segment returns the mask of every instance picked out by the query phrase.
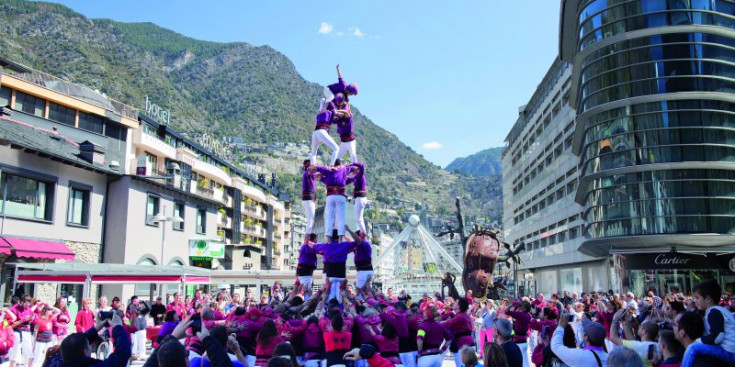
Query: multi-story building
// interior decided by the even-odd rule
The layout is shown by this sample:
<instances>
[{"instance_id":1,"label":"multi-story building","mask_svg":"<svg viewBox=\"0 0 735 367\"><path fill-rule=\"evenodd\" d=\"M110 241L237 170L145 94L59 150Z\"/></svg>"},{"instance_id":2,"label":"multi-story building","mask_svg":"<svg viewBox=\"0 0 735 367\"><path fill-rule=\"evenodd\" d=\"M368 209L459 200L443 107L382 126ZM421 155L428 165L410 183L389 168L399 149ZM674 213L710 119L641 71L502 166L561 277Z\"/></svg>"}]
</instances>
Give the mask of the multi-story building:
<instances>
[{"instance_id":1,"label":"multi-story building","mask_svg":"<svg viewBox=\"0 0 735 367\"><path fill-rule=\"evenodd\" d=\"M525 242L526 250L521 255L522 263L514 265L513 273L519 290L527 294L542 292L547 294L562 290L579 293L585 290L608 290L607 263L603 257L595 257L579 253L578 249L582 242L583 221L581 215L582 207L574 201L578 176L577 164L578 160L571 150L575 124L575 111L570 106L572 66L557 58L549 69L528 103L519 109L519 117L507 137L503 155L504 241L513 244Z\"/></svg>"},{"instance_id":2,"label":"multi-story building","mask_svg":"<svg viewBox=\"0 0 735 367\"><path fill-rule=\"evenodd\" d=\"M128 129L136 125L137 110L83 87L25 67L8 60L0 59L0 104L2 111L0 118L0 235L0 262L2 266L0 293L3 302L9 301L9 296L14 294L13 283L15 268L12 263L76 261L86 263L102 262L105 244L104 235L111 225L106 220L109 182L119 180L124 172ZM82 286L71 284L27 284L17 293L27 293L51 302L57 295L67 295L72 303L81 299ZM98 290L91 289L93 297Z\"/></svg>"},{"instance_id":3,"label":"multi-story building","mask_svg":"<svg viewBox=\"0 0 735 367\"><path fill-rule=\"evenodd\" d=\"M579 156L579 183L574 200L585 208L582 214L586 224L585 239L579 250L593 256L610 256L614 263L613 271L621 277L620 286L638 293L651 289L664 293L675 289L688 292L694 283L705 278L715 278L731 293L735 287L735 253L733 229L735 225L735 137L732 127L735 122L735 20L732 1L641 1L563 0L562 5L560 47L561 59L574 64L571 85L571 105L577 109L572 151Z\"/></svg>"}]
</instances>

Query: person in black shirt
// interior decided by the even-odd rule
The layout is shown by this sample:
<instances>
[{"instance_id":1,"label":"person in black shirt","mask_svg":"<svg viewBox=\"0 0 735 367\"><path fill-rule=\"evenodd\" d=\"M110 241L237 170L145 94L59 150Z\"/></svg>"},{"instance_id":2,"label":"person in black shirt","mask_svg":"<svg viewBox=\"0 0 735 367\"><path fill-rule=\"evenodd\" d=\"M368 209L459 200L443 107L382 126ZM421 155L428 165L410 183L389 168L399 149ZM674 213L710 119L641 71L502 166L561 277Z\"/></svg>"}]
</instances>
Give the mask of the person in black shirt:
<instances>
[{"instance_id":1,"label":"person in black shirt","mask_svg":"<svg viewBox=\"0 0 735 367\"><path fill-rule=\"evenodd\" d=\"M158 297L155 304L151 308L150 314L154 321L154 325L159 326L163 324L164 319L166 312L166 306L162 302L162 298Z\"/></svg>"},{"instance_id":2,"label":"person in black shirt","mask_svg":"<svg viewBox=\"0 0 735 367\"><path fill-rule=\"evenodd\" d=\"M513 327L510 321L504 318L500 318L495 321L493 332L494 341L500 345L504 352L506 357L508 367L523 367L523 356L521 351L517 344L513 342L512 337Z\"/></svg>"}]
</instances>

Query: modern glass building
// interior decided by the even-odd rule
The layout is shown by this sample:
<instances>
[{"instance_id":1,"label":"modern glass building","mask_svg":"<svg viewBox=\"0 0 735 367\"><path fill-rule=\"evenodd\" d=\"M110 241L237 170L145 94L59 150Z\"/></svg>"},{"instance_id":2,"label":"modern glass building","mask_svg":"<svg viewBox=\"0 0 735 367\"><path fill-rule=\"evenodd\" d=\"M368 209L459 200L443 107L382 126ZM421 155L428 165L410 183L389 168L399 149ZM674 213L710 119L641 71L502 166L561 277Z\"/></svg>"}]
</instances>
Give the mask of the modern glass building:
<instances>
[{"instance_id":1,"label":"modern glass building","mask_svg":"<svg viewBox=\"0 0 735 367\"><path fill-rule=\"evenodd\" d=\"M591 256L612 255L623 287L638 292L653 288L665 292L675 288L688 291L693 284L705 277L715 277L732 292L735 281L735 76L735 0L633 0L562 0L560 43L561 60L573 63L571 104L578 112L572 151L580 157L580 178L575 200L582 205L586 239L579 250Z\"/></svg>"}]
</instances>

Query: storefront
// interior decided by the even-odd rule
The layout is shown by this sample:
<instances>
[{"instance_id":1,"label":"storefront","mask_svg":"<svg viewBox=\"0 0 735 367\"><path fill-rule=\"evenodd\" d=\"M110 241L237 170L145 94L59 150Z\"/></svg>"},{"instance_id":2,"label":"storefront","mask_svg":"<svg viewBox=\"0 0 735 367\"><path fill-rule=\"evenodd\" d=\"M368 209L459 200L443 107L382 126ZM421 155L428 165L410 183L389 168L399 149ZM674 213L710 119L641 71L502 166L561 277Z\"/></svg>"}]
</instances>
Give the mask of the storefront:
<instances>
[{"instance_id":1,"label":"storefront","mask_svg":"<svg viewBox=\"0 0 735 367\"><path fill-rule=\"evenodd\" d=\"M620 277L623 289L639 295L651 290L660 295L675 292L690 293L693 286L705 279L716 279L725 291L731 293L735 290L735 254L731 253L718 255L714 254L694 254L670 252L655 254L621 254L611 255L615 258L616 270L620 272Z\"/></svg>"}]
</instances>

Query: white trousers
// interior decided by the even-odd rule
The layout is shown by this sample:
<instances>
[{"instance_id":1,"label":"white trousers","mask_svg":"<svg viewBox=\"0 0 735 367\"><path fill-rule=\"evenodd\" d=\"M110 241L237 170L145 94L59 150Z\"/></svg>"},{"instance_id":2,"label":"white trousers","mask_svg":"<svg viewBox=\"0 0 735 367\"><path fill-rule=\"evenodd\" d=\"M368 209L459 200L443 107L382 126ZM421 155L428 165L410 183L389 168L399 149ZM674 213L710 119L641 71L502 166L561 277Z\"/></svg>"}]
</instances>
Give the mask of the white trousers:
<instances>
[{"instance_id":1,"label":"white trousers","mask_svg":"<svg viewBox=\"0 0 735 367\"><path fill-rule=\"evenodd\" d=\"M346 198L342 195L327 195L324 214L325 232L324 232L326 236L331 236L334 228L336 228L339 236L345 235L345 214Z\"/></svg>"},{"instance_id":2,"label":"white trousers","mask_svg":"<svg viewBox=\"0 0 735 367\"><path fill-rule=\"evenodd\" d=\"M132 355L136 355L142 358L146 358L146 330L137 330L132 337L133 341L132 351Z\"/></svg>"},{"instance_id":3,"label":"white trousers","mask_svg":"<svg viewBox=\"0 0 735 367\"><path fill-rule=\"evenodd\" d=\"M323 95L326 101L329 102L333 100L335 96L334 95L330 89L326 86L323 89Z\"/></svg>"},{"instance_id":4,"label":"white trousers","mask_svg":"<svg viewBox=\"0 0 735 367\"><path fill-rule=\"evenodd\" d=\"M47 342L36 342L34 347L33 354L33 360L32 367L42 367L45 360L47 350L55 345L56 343L52 341Z\"/></svg>"},{"instance_id":5,"label":"white trousers","mask_svg":"<svg viewBox=\"0 0 735 367\"><path fill-rule=\"evenodd\" d=\"M303 361L303 366L306 367L321 367L322 365L322 361L324 360L315 359L311 359L313 360L309 360Z\"/></svg>"},{"instance_id":6,"label":"white trousers","mask_svg":"<svg viewBox=\"0 0 735 367\"><path fill-rule=\"evenodd\" d=\"M325 86L323 90L323 98L321 98L319 108L319 112L323 111L326 107L327 103L332 101L333 100L335 96L334 95L329 88Z\"/></svg>"},{"instance_id":7,"label":"white trousers","mask_svg":"<svg viewBox=\"0 0 735 367\"><path fill-rule=\"evenodd\" d=\"M337 158L337 154L339 147L332 137L329 134L326 130L322 129L316 129L312 134L312 140L310 160L312 165L316 165L316 158L318 151L319 146L322 144L326 144L332 151L330 165L334 164Z\"/></svg>"},{"instance_id":8,"label":"white trousers","mask_svg":"<svg viewBox=\"0 0 735 367\"><path fill-rule=\"evenodd\" d=\"M417 361L417 367L441 367L443 362L442 355L440 352L439 354L429 355L419 357Z\"/></svg>"},{"instance_id":9,"label":"white trousers","mask_svg":"<svg viewBox=\"0 0 735 367\"><path fill-rule=\"evenodd\" d=\"M304 210L306 217L306 235L313 233L313 228L315 213L316 206L314 200L302 200L302 206Z\"/></svg>"},{"instance_id":10,"label":"white trousers","mask_svg":"<svg viewBox=\"0 0 735 367\"><path fill-rule=\"evenodd\" d=\"M355 203L354 206L355 216L357 224L358 229L361 233L366 234L366 229L364 219L364 210L368 203L367 197L359 197L354 199Z\"/></svg>"},{"instance_id":11,"label":"white trousers","mask_svg":"<svg viewBox=\"0 0 735 367\"><path fill-rule=\"evenodd\" d=\"M308 293L310 295L313 282L313 275L311 276L298 276L299 284L305 286L307 295Z\"/></svg>"},{"instance_id":12,"label":"white trousers","mask_svg":"<svg viewBox=\"0 0 735 367\"><path fill-rule=\"evenodd\" d=\"M528 343L516 343L520 350L523 358L523 367L530 367L530 360L528 348Z\"/></svg>"},{"instance_id":13,"label":"white trousers","mask_svg":"<svg viewBox=\"0 0 735 367\"><path fill-rule=\"evenodd\" d=\"M359 270L361 271L357 271L357 274L356 285L358 289L362 289L363 288L367 285L369 285L370 281L374 276L374 271L370 270Z\"/></svg>"},{"instance_id":14,"label":"white trousers","mask_svg":"<svg viewBox=\"0 0 735 367\"><path fill-rule=\"evenodd\" d=\"M404 367L416 367L415 357L413 353L411 352L408 352L404 353L399 353L399 356Z\"/></svg>"},{"instance_id":15,"label":"white trousers","mask_svg":"<svg viewBox=\"0 0 735 367\"><path fill-rule=\"evenodd\" d=\"M353 140L349 142L340 142L339 149L337 156L338 159L342 159L345 153L349 152L351 162L357 162L356 151L356 140Z\"/></svg>"},{"instance_id":16,"label":"white trousers","mask_svg":"<svg viewBox=\"0 0 735 367\"><path fill-rule=\"evenodd\" d=\"M329 277L330 287L330 294L327 300L331 300L332 298L336 298L338 302L342 303L341 302L341 282L345 281L345 278L343 278Z\"/></svg>"},{"instance_id":17,"label":"white trousers","mask_svg":"<svg viewBox=\"0 0 735 367\"><path fill-rule=\"evenodd\" d=\"M26 364L27 360L32 357L33 350L32 346L33 342L30 332L26 331L20 332L14 330L14 344L9 353L9 359L19 364L21 363Z\"/></svg>"}]
</instances>

